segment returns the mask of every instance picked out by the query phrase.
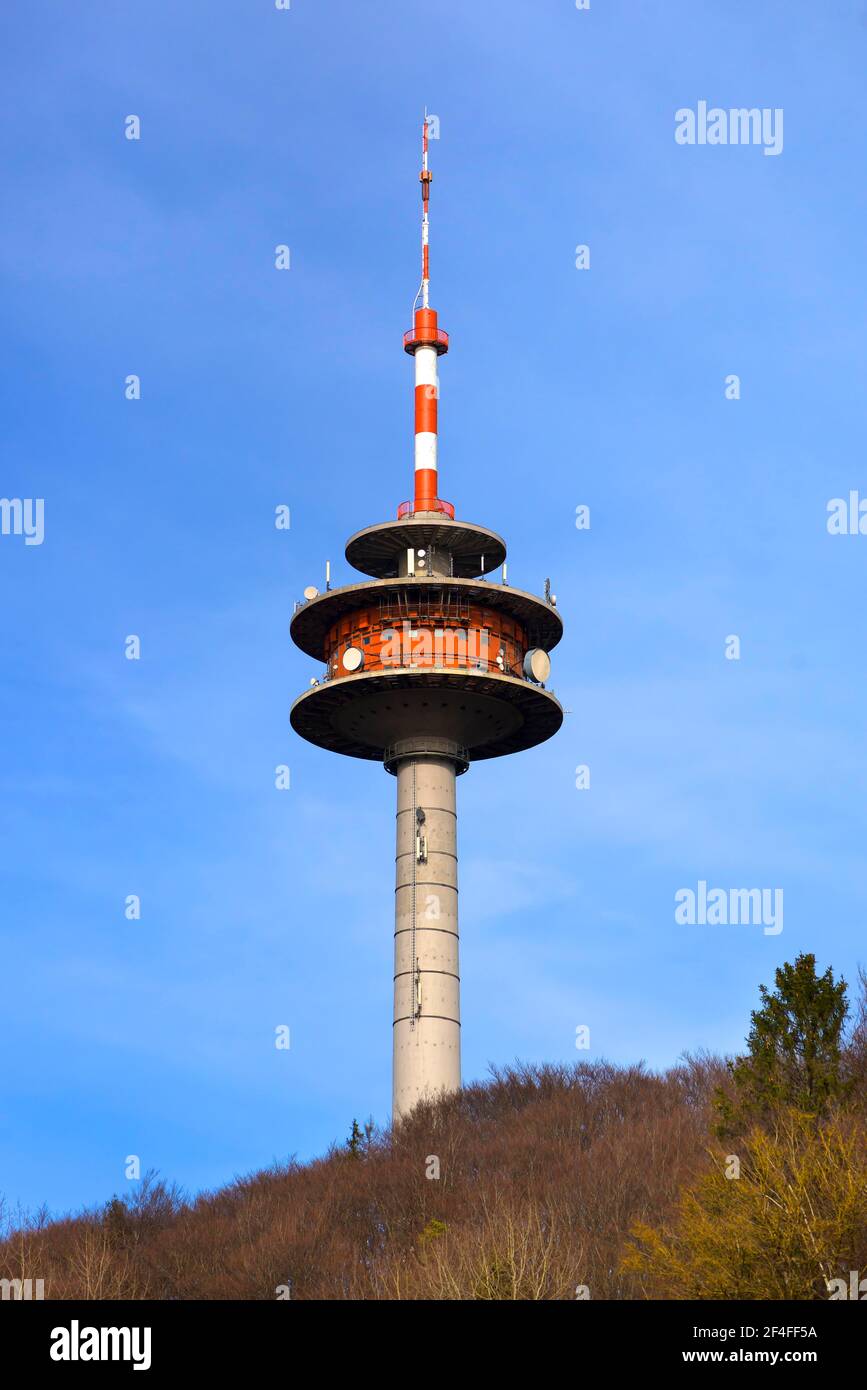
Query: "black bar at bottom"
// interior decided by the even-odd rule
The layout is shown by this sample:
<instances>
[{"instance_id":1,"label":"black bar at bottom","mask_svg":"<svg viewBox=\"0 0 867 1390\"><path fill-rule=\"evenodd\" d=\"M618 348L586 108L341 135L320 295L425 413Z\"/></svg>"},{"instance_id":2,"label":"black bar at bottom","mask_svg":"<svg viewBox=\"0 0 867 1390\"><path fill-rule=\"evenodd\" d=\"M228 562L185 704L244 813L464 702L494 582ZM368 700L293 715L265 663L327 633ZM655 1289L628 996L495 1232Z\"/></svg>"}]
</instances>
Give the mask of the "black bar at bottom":
<instances>
[{"instance_id":1,"label":"black bar at bottom","mask_svg":"<svg viewBox=\"0 0 867 1390\"><path fill-rule=\"evenodd\" d=\"M269 1302L0 1302L0 1344L7 1367L13 1360L18 1374L32 1370L58 1378L128 1374L155 1378L189 1372L227 1376L238 1370L248 1382L258 1369L282 1367L288 1380L317 1381L322 1370L330 1376L343 1359L339 1347L360 1367L368 1364L376 1348L393 1355L393 1338L425 1336L425 1309L416 1304L293 1301L289 1296ZM774 1371L796 1368L827 1376L859 1362L867 1323L860 1307L841 1307L839 1302L758 1303L750 1302L597 1302L577 1296L574 1302L513 1307L493 1340L479 1325L498 1322L503 1305L454 1305L452 1314L437 1311L437 1339L444 1337L451 1316L484 1337L487 1378L500 1357L505 1368L528 1334L546 1339L534 1344L544 1366L557 1349L571 1356L577 1379L592 1367L594 1379L627 1371L667 1374L674 1369L701 1377L708 1367L762 1366Z\"/></svg>"}]
</instances>

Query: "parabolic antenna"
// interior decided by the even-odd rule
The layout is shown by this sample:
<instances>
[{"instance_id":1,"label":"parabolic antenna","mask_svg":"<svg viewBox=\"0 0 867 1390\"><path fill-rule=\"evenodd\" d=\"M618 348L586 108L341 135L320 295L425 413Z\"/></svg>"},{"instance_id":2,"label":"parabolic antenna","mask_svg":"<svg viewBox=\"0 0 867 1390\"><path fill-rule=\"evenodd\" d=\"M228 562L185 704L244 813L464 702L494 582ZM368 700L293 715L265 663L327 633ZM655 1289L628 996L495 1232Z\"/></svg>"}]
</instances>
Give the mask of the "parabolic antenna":
<instances>
[{"instance_id":1,"label":"parabolic antenna","mask_svg":"<svg viewBox=\"0 0 867 1390\"><path fill-rule=\"evenodd\" d=\"M364 654L359 648L351 646L344 651L342 658L342 665L345 670L350 673L358 671L362 668L364 661Z\"/></svg>"},{"instance_id":2,"label":"parabolic antenna","mask_svg":"<svg viewBox=\"0 0 867 1390\"><path fill-rule=\"evenodd\" d=\"M548 653L539 648L531 648L525 655L523 662L523 671L526 677L540 684L545 682L550 675L551 665Z\"/></svg>"}]
</instances>

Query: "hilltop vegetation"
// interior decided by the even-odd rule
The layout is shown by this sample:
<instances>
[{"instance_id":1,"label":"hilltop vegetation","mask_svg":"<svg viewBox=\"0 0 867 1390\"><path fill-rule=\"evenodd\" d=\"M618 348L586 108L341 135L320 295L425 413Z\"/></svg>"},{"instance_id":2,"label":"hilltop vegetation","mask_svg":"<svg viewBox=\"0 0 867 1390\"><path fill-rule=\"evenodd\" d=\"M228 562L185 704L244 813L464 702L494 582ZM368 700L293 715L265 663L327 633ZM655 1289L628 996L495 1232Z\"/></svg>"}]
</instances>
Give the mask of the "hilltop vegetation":
<instances>
[{"instance_id":1,"label":"hilltop vegetation","mask_svg":"<svg viewBox=\"0 0 867 1390\"><path fill-rule=\"evenodd\" d=\"M191 1200L150 1174L129 1199L114 1198L99 1210L56 1221L38 1218L8 1231L0 1246L0 1278L44 1278L47 1298L143 1299L438 1299L828 1298L827 1280L867 1270L867 1026L863 998L847 1028L847 988L805 956L778 972L775 991L764 990L743 1057L728 1063L712 1057L690 1057L663 1074L600 1062L496 1070L489 1081L417 1110L392 1134L353 1124L349 1142L310 1164L288 1162Z\"/></svg>"}]
</instances>

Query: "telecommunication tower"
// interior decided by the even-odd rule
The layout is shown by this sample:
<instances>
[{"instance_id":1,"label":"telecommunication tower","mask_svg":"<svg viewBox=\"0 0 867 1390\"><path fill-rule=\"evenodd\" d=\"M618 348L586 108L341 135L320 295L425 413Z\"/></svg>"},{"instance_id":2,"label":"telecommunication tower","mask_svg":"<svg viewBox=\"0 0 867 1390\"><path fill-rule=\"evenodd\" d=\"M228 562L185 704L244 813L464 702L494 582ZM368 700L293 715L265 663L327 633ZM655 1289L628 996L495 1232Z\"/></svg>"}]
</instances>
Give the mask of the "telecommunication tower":
<instances>
[{"instance_id":1,"label":"telecommunication tower","mask_svg":"<svg viewBox=\"0 0 867 1390\"><path fill-rule=\"evenodd\" d=\"M549 652L562 637L562 622L547 581L544 599L506 584L506 542L491 529L456 518L454 506L438 496L438 367L450 344L429 301L429 207L432 176L428 166L428 118L424 118L422 166L422 276L403 350L414 359L415 391L414 497L398 506L396 519L364 527L346 542L345 559L367 579L323 592L308 588L291 621L291 636L298 647L325 668L291 707L291 727L308 741L337 753L379 762L395 777L397 790L393 1026L393 1120L406 1115L419 1100L457 1089L461 1085L456 780L473 762L526 750L551 737L562 724L563 710L546 684L550 671ZM502 567L502 583L484 577Z\"/></svg>"}]
</instances>

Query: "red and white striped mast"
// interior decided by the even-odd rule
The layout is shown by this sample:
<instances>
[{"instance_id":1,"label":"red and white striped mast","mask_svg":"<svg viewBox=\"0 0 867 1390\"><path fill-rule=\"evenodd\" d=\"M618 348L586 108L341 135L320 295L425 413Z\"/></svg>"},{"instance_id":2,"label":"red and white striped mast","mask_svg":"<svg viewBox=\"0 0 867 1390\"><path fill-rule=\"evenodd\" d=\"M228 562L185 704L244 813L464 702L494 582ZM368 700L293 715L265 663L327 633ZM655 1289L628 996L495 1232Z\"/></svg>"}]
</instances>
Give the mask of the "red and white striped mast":
<instances>
[{"instance_id":1,"label":"red and white striped mast","mask_svg":"<svg viewBox=\"0 0 867 1390\"><path fill-rule=\"evenodd\" d=\"M426 111L423 123L421 184L422 200L422 281L414 305L414 325L412 330L404 335L404 349L415 358L415 453L414 470L415 480L413 513L452 511L451 507L438 499L437 433L438 413L438 357L448 351L448 335L438 328L437 312L429 307L429 206L432 177L428 167L428 121Z\"/></svg>"}]
</instances>

